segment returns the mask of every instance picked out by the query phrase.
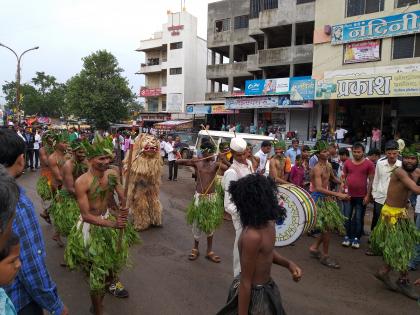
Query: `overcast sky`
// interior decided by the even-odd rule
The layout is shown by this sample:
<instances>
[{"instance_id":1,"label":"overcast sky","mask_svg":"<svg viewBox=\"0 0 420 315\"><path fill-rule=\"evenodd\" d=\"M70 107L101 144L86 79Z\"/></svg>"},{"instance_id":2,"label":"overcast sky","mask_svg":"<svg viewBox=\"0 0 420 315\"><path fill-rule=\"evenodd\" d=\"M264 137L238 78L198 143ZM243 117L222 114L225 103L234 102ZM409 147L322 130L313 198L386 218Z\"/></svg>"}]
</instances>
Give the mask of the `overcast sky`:
<instances>
[{"instance_id":1,"label":"overcast sky","mask_svg":"<svg viewBox=\"0 0 420 315\"><path fill-rule=\"evenodd\" d=\"M162 24L166 22L168 9L174 12L180 11L181 0L154 0L150 1L140 0L0 0L0 42L14 49L19 54L30 47L39 46L39 50L28 52L22 59L22 83L29 82L35 75L35 71L43 71L48 74L55 76L59 82L64 82L72 76L80 71L82 66L81 58L99 49L106 49L116 56L120 65L125 71L124 75L128 78L133 91L137 91L143 80L142 76L133 74L139 69L143 54L134 51L139 45L140 40L149 38L154 32L160 30ZM207 4L217 0L186 0L186 10L198 18L198 35L206 39ZM16 60L13 54L5 48L0 47L0 87L6 81L11 81L15 79L16 67ZM0 104L4 102L4 98L0 98Z\"/></svg>"}]
</instances>

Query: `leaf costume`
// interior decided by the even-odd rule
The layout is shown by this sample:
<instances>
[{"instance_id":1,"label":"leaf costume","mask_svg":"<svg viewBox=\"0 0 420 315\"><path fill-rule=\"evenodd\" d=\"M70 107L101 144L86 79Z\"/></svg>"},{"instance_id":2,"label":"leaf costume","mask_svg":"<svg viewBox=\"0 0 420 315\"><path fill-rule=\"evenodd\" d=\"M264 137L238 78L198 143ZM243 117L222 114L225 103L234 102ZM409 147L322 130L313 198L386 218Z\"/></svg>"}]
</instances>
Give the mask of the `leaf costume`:
<instances>
[{"instance_id":1,"label":"leaf costume","mask_svg":"<svg viewBox=\"0 0 420 315\"><path fill-rule=\"evenodd\" d=\"M138 242L139 242L139 237L132 224L127 224L123 236L120 249L118 248L119 236L119 229L98 226L84 222L80 219L78 223L73 227L67 240L67 244L64 257L66 262L70 269L78 269L83 271L88 275L89 279L90 290L95 292L104 293L107 280L110 276L118 274L123 268L128 265L129 247ZM108 213L101 218L115 221L115 218Z\"/></svg>"},{"instance_id":2,"label":"leaf costume","mask_svg":"<svg viewBox=\"0 0 420 315\"><path fill-rule=\"evenodd\" d=\"M338 205L334 197L327 196L321 193L317 192L313 192L311 195L314 200L316 204L317 209L316 214L317 214L316 223L316 228L323 232L328 232L337 230L344 233L344 223L346 219L342 214Z\"/></svg>"},{"instance_id":3,"label":"leaf costume","mask_svg":"<svg viewBox=\"0 0 420 315\"><path fill-rule=\"evenodd\" d=\"M79 207L75 198L67 190L63 189L58 191L49 209L49 213L53 223L55 227L60 234L64 236L68 236L70 232L73 227L77 222L80 216L80 212Z\"/></svg>"},{"instance_id":4,"label":"leaf costume","mask_svg":"<svg viewBox=\"0 0 420 315\"><path fill-rule=\"evenodd\" d=\"M52 175L50 170L46 168L43 168L41 172L41 176L39 177L36 185L36 189L38 194L43 201L47 201L52 200L53 196L53 193L51 189L51 185Z\"/></svg>"},{"instance_id":5,"label":"leaf costume","mask_svg":"<svg viewBox=\"0 0 420 315\"><path fill-rule=\"evenodd\" d=\"M407 210L404 208L389 207L386 203L381 210L381 217L377 225L371 235L371 246L373 251L378 254L382 254L385 262L395 270L402 272L406 272L410 261L415 253L416 245L420 243L420 233L414 224L409 218L407 214Z\"/></svg>"}]
</instances>

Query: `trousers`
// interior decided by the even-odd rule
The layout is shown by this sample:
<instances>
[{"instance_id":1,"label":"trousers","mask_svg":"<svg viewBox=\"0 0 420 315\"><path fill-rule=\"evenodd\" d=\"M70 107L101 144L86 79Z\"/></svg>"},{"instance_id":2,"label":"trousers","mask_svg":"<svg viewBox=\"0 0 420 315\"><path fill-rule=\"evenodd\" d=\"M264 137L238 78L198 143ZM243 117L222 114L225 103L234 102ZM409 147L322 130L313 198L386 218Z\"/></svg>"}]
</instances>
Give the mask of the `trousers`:
<instances>
[{"instance_id":1,"label":"trousers","mask_svg":"<svg viewBox=\"0 0 420 315\"><path fill-rule=\"evenodd\" d=\"M238 244L239 239L242 232L242 225L238 214L234 214L236 215L232 215L232 222L235 229L235 239L233 251L233 271L234 277L238 276L241 272L240 258Z\"/></svg>"}]
</instances>

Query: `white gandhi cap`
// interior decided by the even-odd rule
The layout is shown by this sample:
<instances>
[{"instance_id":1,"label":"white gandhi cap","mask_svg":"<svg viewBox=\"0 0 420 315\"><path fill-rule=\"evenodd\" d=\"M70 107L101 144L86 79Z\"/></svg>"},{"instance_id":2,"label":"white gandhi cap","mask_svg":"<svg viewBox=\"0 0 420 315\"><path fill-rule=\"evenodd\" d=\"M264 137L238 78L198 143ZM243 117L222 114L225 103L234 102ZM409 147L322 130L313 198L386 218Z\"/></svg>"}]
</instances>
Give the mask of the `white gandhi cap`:
<instances>
[{"instance_id":1,"label":"white gandhi cap","mask_svg":"<svg viewBox=\"0 0 420 315\"><path fill-rule=\"evenodd\" d=\"M247 148L247 144L245 140L241 138L232 138L231 142L230 143L230 148L234 151L239 153L243 153L246 149Z\"/></svg>"}]
</instances>

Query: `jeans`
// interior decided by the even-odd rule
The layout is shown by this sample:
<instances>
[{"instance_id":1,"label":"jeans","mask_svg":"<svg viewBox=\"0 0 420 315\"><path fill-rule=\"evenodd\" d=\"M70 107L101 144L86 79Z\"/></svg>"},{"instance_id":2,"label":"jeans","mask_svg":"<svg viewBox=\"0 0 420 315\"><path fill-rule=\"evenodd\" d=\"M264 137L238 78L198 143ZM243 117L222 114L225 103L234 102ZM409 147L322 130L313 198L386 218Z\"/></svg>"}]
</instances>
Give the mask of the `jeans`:
<instances>
[{"instance_id":1,"label":"jeans","mask_svg":"<svg viewBox=\"0 0 420 315\"><path fill-rule=\"evenodd\" d=\"M339 143L343 143L344 141L344 139L337 139L336 142Z\"/></svg>"},{"instance_id":2,"label":"jeans","mask_svg":"<svg viewBox=\"0 0 420 315\"><path fill-rule=\"evenodd\" d=\"M39 167L39 149L34 149L35 165L34 164L35 168L37 168Z\"/></svg>"},{"instance_id":3,"label":"jeans","mask_svg":"<svg viewBox=\"0 0 420 315\"><path fill-rule=\"evenodd\" d=\"M27 167L28 169L29 165L32 170L34 166L33 165L33 158L34 150L32 149L27 149L25 154L26 164L26 169Z\"/></svg>"},{"instance_id":4,"label":"jeans","mask_svg":"<svg viewBox=\"0 0 420 315\"><path fill-rule=\"evenodd\" d=\"M31 303L27 305L22 309L18 312L18 315L43 315L43 310L36 302L32 301Z\"/></svg>"},{"instance_id":5,"label":"jeans","mask_svg":"<svg viewBox=\"0 0 420 315\"><path fill-rule=\"evenodd\" d=\"M409 264L409 268L410 267L414 269L419 265L420 265L420 245L419 243L416 247L415 255L412 259ZM419 231L420 229L420 214L417 214L416 219L416 226Z\"/></svg>"},{"instance_id":6,"label":"jeans","mask_svg":"<svg viewBox=\"0 0 420 315\"><path fill-rule=\"evenodd\" d=\"M376 149L380 149L380 141L372 141L371 145L371 149L378 148Z\"/></svg>"},{"instance_id":7,"label":"jeans","mask_svg":"<svg viewBox=\"0 0 420 315\"><path fill-rule=\"evenodd\" d=\"M175 162L177 161L173 160L168 162L169 168L169 180L176 179L177 179L178 167L178 166Z\"/></svg>"},{"instance_id":8,"label":"jeans","mask_svg":"<svg viewBox=\"0 0 420 315\"><path fill-rule=\"evenodd\" d=\"M381 213L381 212L383 205L379 203L375 202L374 203L373 215L372 220L371 227L371 231L373 231L379 220Z\"/></svg>"},{"instance_id":9,"label":"jeans","mask_svg":"<svg viewBox=\"0 0 420 315\"><path fill-rule=\"evenodd\" d=\"M362 235L363 228L362 224L363 220L362 216L363 216L365 206L363 204L363 197L351 197L351 200L343 203L343 208L344 216L347 218L345 222L346 236L352 239L356 238L360 239Z\"/></svg>"}]
</instances>

